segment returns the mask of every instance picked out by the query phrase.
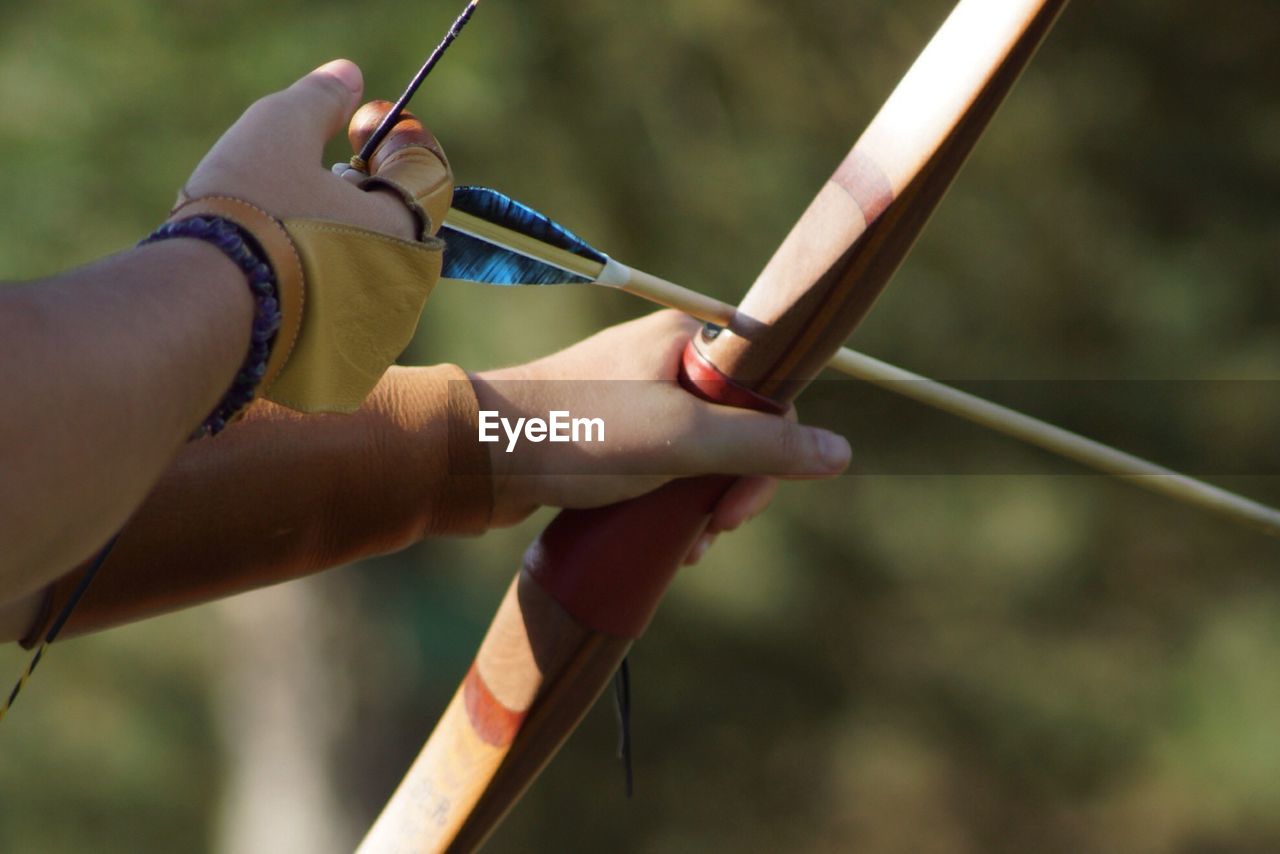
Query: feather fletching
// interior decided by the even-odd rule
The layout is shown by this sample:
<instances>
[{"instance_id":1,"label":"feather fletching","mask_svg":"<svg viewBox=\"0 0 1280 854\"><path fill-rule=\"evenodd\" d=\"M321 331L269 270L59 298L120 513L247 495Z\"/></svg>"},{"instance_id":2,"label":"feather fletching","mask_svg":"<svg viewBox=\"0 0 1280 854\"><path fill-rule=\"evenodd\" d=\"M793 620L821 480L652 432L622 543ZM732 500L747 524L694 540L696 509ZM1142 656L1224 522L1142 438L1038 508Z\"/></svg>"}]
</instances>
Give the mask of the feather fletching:
<instances>
[{"instance_id":1,"label":"feather fletching","mask_svg":"<svg viewBox=\"0 0 1280 854\"><path fill-rule=\"evenodd\" d=\"M442 277L501 285L589 284L599 272L610 259L572 232L535 210L495 190L482 187L460 187L455 192L452 210L439 234L446 244Z\"/></svg>"}]
</instances>

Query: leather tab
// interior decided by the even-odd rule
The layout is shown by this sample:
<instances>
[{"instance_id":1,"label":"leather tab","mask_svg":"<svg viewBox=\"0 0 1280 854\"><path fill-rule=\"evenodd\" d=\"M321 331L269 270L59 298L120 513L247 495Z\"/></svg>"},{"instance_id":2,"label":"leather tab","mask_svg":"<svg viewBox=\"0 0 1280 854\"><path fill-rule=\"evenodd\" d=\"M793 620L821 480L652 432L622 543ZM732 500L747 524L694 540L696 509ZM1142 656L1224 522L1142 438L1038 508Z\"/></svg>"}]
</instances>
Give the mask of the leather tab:
<instances>
[{"instance_id":1,"label":"leather tab","mask_svg":"<svg viewBox=\"0 0 1280 854\"><path fill-rule=\"evenodd\" d=\"M447 165L432 151L422 146L411 145L402 148L385 158L376 158L377 167L373 175L361 181L359 186L366 191L385 187L400 196L418 221L420 238L425 239L438 231L452 203L453 187L452 175Z\"/></svg>"},{"instance_id":2,"label":"leather tab","mask_svg":"<svg viewBox=\"0 0 1280 854\"><path fill-rule=\"evenodd\" d=\"M411 112L403 112L389 135L378 147L367 166L370 175L357 184L364 190L387 189L397 194L414 214L419 226L418 238L424 239L438 231L452 203L453 185L452 171L447 157L435 136ZM356 112L349 125L348 136L354 151L360 150L393 105L386 101L371 101Z\"/></svg>"}]
</instances>

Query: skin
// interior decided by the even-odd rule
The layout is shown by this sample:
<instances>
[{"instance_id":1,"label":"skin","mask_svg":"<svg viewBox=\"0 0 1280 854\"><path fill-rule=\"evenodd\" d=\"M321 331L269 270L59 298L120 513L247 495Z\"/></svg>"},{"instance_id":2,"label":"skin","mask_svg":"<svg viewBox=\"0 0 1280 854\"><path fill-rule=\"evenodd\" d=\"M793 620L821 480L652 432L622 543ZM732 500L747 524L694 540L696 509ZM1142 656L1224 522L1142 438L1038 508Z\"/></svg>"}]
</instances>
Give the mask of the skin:
<instances>
[{"instance_id":1,"label":"skin","mask_svg":"<svg viewBox=\"0 0 1280 854\"><path fill-rule=\"evenodd\" d=\"M800 426L794 420L701 402L676 384L681 352L701 324L677 312L665 311L605 330L561 352L526 365L472 375L481 410L498 410L507 419L542 417L556 408L603 419L607 426L605 444L535 444L521 441L509 454L505 441L491 446L490 458L498 486L498 520L521 519L538 506L591 507L617 502L655 489L677 476L726 472L745 475L714 512L706 544L695 546L693 558L699 557L716 533L735 529L767 506L777 487L775 476L797 479L826 478L844 470L849 460L849 446L842 437L824 430Z\"/></svg>"},{"instance_id":2,"label":"skin","mask_svg":"<svg viewBox=\"0 0 1280 854\"><path fill-rule=\"evenodd\" d=\"M217 250L199 241L175 240L117 255L74 271L0 290L0 399L6 401L0 427L0 569L0 625L26 625L44 586L95 552L126 521L230 383L246 352L253 308L242 274ZM675 477L716 472L746 475L716 509L707 537L690 552L690 561L700 558L717 533L736 528L767 505L777 487L773 477L832 477L848 466L849 446L840 436L786 419L706 404L673 385L680 351L697 324L673 312L662 312L604 331L569 349L530 364L472 375L482 408L500 410L506 417L588 411L610 424L610 441L596 449L600 471L654 471L662 474L569 476L558 473L581 448L524 443L515 455L493 446L497 524L512 524L539 506L588 507L640 495ZM365 192L332 174L321 162L324 142L344 128L361 100L363 82L357 66L339 59L253 105L215 145L186 183L188 196L219 194L243 198L281 218L297 216L335 220L410 239L415 221L397 197L385 192ZM648 380L627 384L628 394L600 396L593 385L542 380Z\"/></svg>"}]
</instances>

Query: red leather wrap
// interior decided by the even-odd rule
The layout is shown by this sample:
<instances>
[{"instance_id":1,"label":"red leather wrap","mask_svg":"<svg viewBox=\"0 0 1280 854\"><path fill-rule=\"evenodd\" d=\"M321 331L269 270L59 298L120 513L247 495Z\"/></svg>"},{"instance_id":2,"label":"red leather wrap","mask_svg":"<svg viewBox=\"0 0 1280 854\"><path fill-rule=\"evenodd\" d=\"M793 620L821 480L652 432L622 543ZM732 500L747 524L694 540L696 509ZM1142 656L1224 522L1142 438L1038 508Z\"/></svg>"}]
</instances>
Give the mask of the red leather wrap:
<instances>
[{"instance_id":1,"label":"red leather wrap","mask_svg":"<svg viewBox=\"0 0 1280 854\"><path fill-rule=\"evenodd\" d=\"M601 634L635 639L642 636L681 563L703 531L716 504L736 479L730 476L708 476L677 480L640 498L601 508L561 512L526 551L522 569L582 625ZM780 413L786 409L725 377L700 354L692 340L683 352L680 382L688 391L714 403Z\"/></svg>"}]
</instances>

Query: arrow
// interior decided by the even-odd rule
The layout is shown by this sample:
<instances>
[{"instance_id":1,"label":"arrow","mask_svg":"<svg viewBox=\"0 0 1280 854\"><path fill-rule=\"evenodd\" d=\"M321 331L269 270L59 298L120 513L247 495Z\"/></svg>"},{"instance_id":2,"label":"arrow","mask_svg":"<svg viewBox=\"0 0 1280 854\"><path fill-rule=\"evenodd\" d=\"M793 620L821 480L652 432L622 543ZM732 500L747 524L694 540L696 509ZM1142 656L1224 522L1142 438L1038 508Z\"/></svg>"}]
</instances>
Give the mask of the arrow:
<instances>
[{"instance_id":1,"label":"arrow","mask_svg":"<svg viewBox=\"0 0 1280 854\"><path fill-rule=\"evenodd\" d=\"M492 188L469 186L457 188L440 236L447 241L442 278L506 286L531 286L596 284L621 290L749 337L758 324L726 303L619 262L542 213ZM1280 511L1260 503L1012 409L911 372L845 347L838 350L827 366L836 371L1013 438L1150 491L1232 519L1271 536L1280 537Z\"/></svg>"},{"instance_id":2,"label":"arrow","mask_svg":"<svg viewBox=\"0 0 1280 854\"><path fill-rule=\"evenodd\" d=\"M350 166L358 171L364 172L368 171L368 163L382 142L395 126L410 101L423 83L468 23L479 5L480 0L471 0L455 20L444 37L432 52L359 152L350 160Z\"/></svg>"}]
</instances>

